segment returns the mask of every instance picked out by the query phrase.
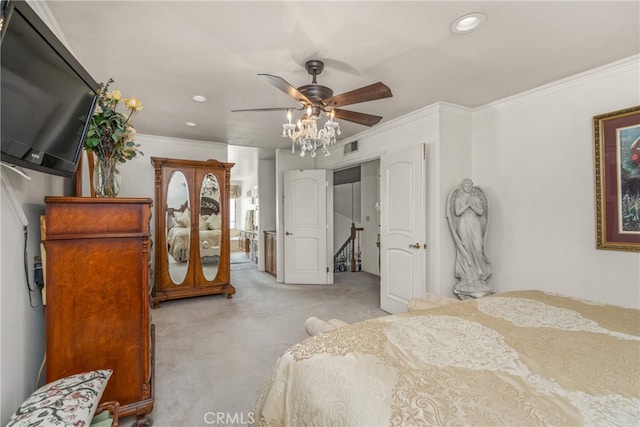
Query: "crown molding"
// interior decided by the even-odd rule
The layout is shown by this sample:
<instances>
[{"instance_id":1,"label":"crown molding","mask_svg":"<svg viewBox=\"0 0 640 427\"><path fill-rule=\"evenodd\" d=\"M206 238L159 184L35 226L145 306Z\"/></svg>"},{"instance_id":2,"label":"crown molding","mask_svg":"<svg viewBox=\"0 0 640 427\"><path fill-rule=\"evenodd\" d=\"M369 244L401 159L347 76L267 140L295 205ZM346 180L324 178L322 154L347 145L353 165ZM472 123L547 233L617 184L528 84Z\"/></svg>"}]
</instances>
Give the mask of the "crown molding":
<instances>
[{"instance_id":1,"label":"crown molding","mask_svg":"<svg viewBox=\"0 0 640 427\"><path fill-rule=\"evenodd\" d=\"M356 134L339 142L339 144L344 144L376 135L443 111L447 111L459 114L468 114L475 117L487 114L567 90L571 88L585 85L601 79L637 69L640 64L640 55L634 55L618 61L599 67L525 91L479 107L472 108L446 102L437 102L413 111L402 116Z\"/></svg>"},{"instance_id":2,"label":"crown molding","mask_svg":"<svg viewBox=\"0 0 640 427\"><path fill-rule=\"evenodd\" d=\"M463 106L447 102L437 102L421 108L389 121L382 124L358 133L350 137L340 141L339 144L344 144L376 135L405 125L412 122L437 114L443 111L448 111L456 113L472 114L474 109Z\"/></svg>"},{"instance_id":3,"label":"crown molding","mask_svg":"<svg viewBox=\"0 0 640 427\"><path fill-rule=\"evenodd\" d=\"M136 133L136 141L141 140L151 140L160 142L164 142L173 144L190 145L194 147L220 148L225 149L229 148L227 143L212 141L206 141L189 139L165 136L156 135L148 134Z\"/></svg>"},{"instance_id":4,"label":"crown molding","mask_svg":"<svg viewBox=\"0 0 640 427\"><path fill-rule=\"evenodd\" d=\"M562 92L569 89L589 84L602 79L631 71L638 68L640 64L640 55L634 55L618 61L599 67L531 89L473 109L473 116L475 117L484 115L532 101L537 99Z\"/></svg>"}]
</instances>

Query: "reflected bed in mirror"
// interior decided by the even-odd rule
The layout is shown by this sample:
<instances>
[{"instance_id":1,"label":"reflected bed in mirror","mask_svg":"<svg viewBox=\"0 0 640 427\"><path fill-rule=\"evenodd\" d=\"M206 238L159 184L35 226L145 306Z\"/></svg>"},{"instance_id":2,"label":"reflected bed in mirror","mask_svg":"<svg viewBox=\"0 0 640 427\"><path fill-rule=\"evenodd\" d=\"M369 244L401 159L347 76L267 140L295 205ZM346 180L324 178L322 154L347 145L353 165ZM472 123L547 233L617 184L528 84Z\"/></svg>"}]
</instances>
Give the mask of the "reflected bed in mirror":
<instances>
[{"instance_id":1,"label":"reflected bed in mirror","mask_svg":"<svg viewBox=\"0 0 640 427\"><path fill-rule=\"evenodd\" d=\"M221 223L220 202L220 191L217 179L213 173L207 173L204 177L201 185L200 198L199 228L200 232L200 243L199 248L203 274L207 280L214 280L217 274L220 255Z\"/></svg>"},{"instance_id":2,"label":"reflected bed in mirror","mask_svg":"<svg viewBox=\"0 0 640 427\"><path fill-rule=\"evenodd\" d=\"M175 171L170 176L167 192L166 221L167 257L170 277L174 284L182 284L186 277L189 259L190 235L190 224L191 226L189 199L186 179L184 175L181 171Z\"/></svg>"}]
</instances>

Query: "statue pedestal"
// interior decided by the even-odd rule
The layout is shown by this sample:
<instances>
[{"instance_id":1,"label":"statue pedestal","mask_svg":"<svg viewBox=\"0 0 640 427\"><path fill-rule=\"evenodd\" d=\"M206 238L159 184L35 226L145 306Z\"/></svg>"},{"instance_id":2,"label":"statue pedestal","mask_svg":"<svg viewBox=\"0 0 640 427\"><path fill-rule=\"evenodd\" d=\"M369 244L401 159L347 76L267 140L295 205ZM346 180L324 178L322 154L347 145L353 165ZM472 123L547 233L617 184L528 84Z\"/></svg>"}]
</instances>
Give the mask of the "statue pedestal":
<instances>
[{"instance_id":1,"label":"statue pedestal","mask_svg":"<svg viewBox=\"0 0 640 427\"><path fill-rule=\"evenodd\" d=\"M495 288L487 282L478 280L472 283L466 282L459 282L454 286L453 293L461 300L481 298L492 294L496 292Z\"/></svg>"}]
</instances>

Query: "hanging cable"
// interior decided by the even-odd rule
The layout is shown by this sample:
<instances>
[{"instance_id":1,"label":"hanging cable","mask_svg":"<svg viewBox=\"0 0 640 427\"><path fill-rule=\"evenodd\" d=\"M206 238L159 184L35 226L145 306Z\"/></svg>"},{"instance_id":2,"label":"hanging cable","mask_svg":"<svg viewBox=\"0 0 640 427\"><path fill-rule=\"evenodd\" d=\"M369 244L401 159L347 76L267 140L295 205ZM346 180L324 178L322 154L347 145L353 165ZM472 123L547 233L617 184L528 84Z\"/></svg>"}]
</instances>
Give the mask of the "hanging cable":
<instances>
[{"instance_id":1,"label":"hanging cable","mask_svg":"<svg viewBox=\"0 0 640 427\"><path fill-rule=\"evenodd\" d=\"M46 352L45 355L39 369L37 376L36 381L34 385L34 390L37 390L39 387L40 382L45 365L46 361Z\"/></svg>"},{"instance_id":2,"label":"hanging cable","mask_svg":"<svg viewBox=\"0 0 640 427\"><path fill-rule=\"evenodd\" d=\"M26 284L28 292L30 306L33 308L37 308L41 306L41 304L33 305L32 294L34 292L38 289L34 288L32 289L30 284L28 270L29 266L28 261L27 248L28 230L27 226L23 226L24 240L24 248L23 257L25 277Z\"/></svg>"}]
</instances>

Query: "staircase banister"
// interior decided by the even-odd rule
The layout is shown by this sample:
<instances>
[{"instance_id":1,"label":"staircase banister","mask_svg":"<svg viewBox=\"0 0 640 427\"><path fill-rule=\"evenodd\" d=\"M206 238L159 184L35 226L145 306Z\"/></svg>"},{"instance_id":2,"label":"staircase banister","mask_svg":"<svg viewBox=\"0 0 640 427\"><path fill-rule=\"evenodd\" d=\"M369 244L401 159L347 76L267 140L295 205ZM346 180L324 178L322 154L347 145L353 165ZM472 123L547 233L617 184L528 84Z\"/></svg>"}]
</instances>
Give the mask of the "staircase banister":
<instances>
[{"instance_id":1,"label":"staircase banister","mask_svg":"<svg viewBox=\"0 0 640 427\"><path fill-rule=\"evenodd\" d=\"M342 245L337 251L334 255L334 259L335 258L348 246L351 241L351 237L348 237L344 243Z\"/></svg>"}]
</instances>

